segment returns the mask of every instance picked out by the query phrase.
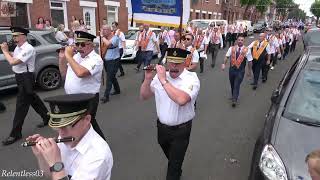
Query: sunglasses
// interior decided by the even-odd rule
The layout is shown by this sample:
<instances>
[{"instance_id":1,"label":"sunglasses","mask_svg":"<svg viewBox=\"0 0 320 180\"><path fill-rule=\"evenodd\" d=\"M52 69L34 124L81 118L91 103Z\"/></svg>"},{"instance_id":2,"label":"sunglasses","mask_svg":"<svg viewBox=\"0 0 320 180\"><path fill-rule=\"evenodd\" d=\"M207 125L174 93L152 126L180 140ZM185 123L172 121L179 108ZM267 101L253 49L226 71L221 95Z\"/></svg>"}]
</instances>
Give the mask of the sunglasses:
<instances>
[{"instance_id":1,"label":"sunglasses","mask_svg":"<svg viewBox=\"0 0 320 180\"><path fill-rule=\"evenodd\" d=\"M75 44L78 48L79 46L84 47L88 44L84 42L80 42L82 43L75 43Z\"/></svg>"},{"instance_id":2,"label":"sunglasses","mask_svg":"<svg viewBox=\"0 0 320 180\"><path fill-rule=\"evenodd\" d=\"M188 41L190 41L192 39L190 38L184 38Z\"/></svg>"}]
</instances>

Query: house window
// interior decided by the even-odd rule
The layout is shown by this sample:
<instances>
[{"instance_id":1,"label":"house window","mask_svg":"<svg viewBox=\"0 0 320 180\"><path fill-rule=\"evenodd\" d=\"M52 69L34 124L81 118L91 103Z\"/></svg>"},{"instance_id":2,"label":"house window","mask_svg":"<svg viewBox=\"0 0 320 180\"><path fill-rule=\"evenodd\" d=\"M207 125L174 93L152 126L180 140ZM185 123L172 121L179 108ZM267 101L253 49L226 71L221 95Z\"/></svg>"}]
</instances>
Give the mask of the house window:
<instances>
[{"instance_id":1,"label":"house window","mask_svg":"<svg viewBox=\"0 0 320 180\"><path fill-rule=\"evenodd\" d=\"M204 13L202 13L202 19L206 19L206 14Z\"/></svg>"},{"instance_id":2,"label":"house window","mask_svg":"<svg viewBox=\"0 0 320 180\"><path fill-rule=\"evenodd\" d=\"M212 14L209 14L208 17L208 19L211 19L212 18Z\"/></svg>"},{"instance_id":3,"label":"house window","mask_svg":"<svg viewBox=\"0 0 320 180\"><path fill-rule=\"evenodd\" d=\"M200 17L200 13L196 12L196 19L199 19Z\"/></svg>"},{"instance_id":4,"label":"house window","mask_svg":"<svg viewBox=\"0 0 320 180\"><path fill-rule=\"evenodd\" d=\"M216 4L219 4L219 0L216 0Z\"/></svg>"},{"instance_id":5,"label":"house window","mask_svg":"<svg viewBox=\"0 0 320 180\"><path fill-rule=\"evenodd\" d=\"M108 24L110 25L113 23L111 22L117 21L118 23L118 7L114 6L107 6L107 14Z\"/></svg>"},{"instance_id":6,"label":"house window","mask_svg":"<svg viewBox=\"0 0 320 180\"><path fill-rule=\"evenodd\" d=\"M15 26L27 28L29 27L28 20L27 4L25 3L16 3L16 7L15 12L16 12L15 16L10 18L11 20L12 27L13 26Z\"/></svg>"},{"instance_id":7,"label":"house window","mask_svg":"<svg viewBox=\"0 0 320 180\"><path fill-rule=\"evenodd\" d=\"M66 28L68 28L66 6L66 2L54 1L50 1L50 10L52 21L52 26L55 27L56 27L60 24L64 24Z\"/></svg>"},{"instance_id":8,"label":"house window","mask_svg":"<svg viewBox=\"0 0 320 180\"><path fill-rule=\"evenodd\" d=\"M234 6L237 6L237 0L234 0Z\"/></svg>"},{"instance_id":9,"label":"house window","mask_svg":"<svg viewBox=\"0 0 320 180\"><path fill-rule=\"evenodd\" d=\"M89 26L91 25L90 18L91 20L90 14L91 13L87 12L85 14L85 23L88 27Z\"/></svg>"}]
</instances>

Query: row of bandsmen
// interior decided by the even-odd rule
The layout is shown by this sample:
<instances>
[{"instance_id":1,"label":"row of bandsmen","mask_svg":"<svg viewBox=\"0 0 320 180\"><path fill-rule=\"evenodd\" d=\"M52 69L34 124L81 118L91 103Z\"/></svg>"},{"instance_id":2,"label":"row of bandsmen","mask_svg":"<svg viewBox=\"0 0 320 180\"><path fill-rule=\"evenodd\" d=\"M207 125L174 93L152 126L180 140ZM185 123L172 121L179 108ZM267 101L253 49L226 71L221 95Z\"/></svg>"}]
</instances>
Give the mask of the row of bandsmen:
<instances>
[{"instance_id":1,"label":"row of bandsmen","mask_svg":"<svg viewBox=\"0 0 320 180\"><path fill-rule=\"evenodd\" d=\"M233 108L238 104L238 99L240 90L240 86L243 80L245 73L246 64L248 63L247 73L248 77L251 77L253 73L253 80L251 84L253 91L257 89L259 82L260 72L262 76L262 83L266 82L268 78L268 73L270 69L274 69L275 65L277 64L277 60L285 60L289 52L293 52L295 48L297 42L300 36L300 31L296 27L292 28L287 28L282 32L272 32L272 29L267 29L266 33L261 33L258 39L254 41L248 46L244 46L244 36L238 36L237 42L235 46L230 47L227 53L221 68L224 70L229 60L230 61L229 72L229 78L231 89L231 95L230 99Z\"/></svg>"}]
</instances>

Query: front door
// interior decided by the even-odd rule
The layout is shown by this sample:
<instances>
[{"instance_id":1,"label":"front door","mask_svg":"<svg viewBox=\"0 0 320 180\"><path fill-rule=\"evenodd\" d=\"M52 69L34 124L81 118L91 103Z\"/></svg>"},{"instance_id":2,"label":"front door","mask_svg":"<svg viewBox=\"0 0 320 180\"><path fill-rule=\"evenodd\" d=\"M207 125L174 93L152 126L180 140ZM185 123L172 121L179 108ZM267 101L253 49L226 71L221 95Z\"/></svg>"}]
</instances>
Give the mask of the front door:
<instances>
[{"instance_id":1,"label":"front door","mask_svg":"<svg viewBox=\"0 0 320 180\"><path fill-rule=\"evenodd\" d=\"M96 35L96 23L95 12L95 8L89 7L83 7L83 15L85 24L87 25L88 31L91 34Z\"/></svg>"}]
</instances>

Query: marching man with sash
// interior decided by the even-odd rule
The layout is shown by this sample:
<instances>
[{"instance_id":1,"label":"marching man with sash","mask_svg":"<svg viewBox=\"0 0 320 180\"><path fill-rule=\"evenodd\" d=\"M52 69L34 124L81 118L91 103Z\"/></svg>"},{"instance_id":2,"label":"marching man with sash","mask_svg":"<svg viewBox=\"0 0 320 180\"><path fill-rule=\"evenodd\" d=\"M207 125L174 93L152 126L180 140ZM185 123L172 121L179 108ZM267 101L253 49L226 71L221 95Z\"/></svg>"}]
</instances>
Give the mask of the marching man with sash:
<instances>
[{"instance_id":1,"label":"marching man with sash","mask_svg":"<svg viewBox=\"0 0 320 180\"><path fill-rule=\"evenodd\" d=\"M264 66L269 66L270 62L271 55L271 51L270 46L268 42L264 33L261 33L259 36L259 40L257 40L251 43L248 47L248 48L252 50L253 62L252 70L253 70L254 79L253 83L250 84L253 85L252 89L255 90L257 89L260 72L262 69L262 79L265 81L267 78L267 71L268 69Z\"/></svg>"},{"instance_id":2,"label":"marching man with sash","mask_svg":"<svg viewBox=\"0 0 320 180\"><path fill-rule=\"evenodd\" d=\"M194 37L191 33L185 35L185 39L184 44L186 48L186 50L190 52L187 57L185 61L185 66L186 70L190 71L195 72L197 68L199 60L199 54L196 48L194 46L193 48Z\"/></svg>"},{"instance_id":3,"label":"marching man with sash","mask_svg":"<svg viewBox=\"0 0 320 180\"><path fill-rule=\"evenodd\" d=\"M227 53L221 68L224 70L227 62L230 57L229 79L231 87L231 93L232 107L234 107L237 105L240 88L240 86L243 80L245 72L246 63L248 60L248 68L247 75L251 77L252 71L252 60L253 60L250 49L249 48L244 46L244 37L240 35L237 40L237 45L230 47Z\"/></svg>"},{"instance_id":4,"label":"marching man with sash","mask_svg":"<svg viewBox=\"0 0 320 180\"><path fill-rule=\"evenodd\" d=\"M203 54L205 56L206 54L210 39L209 38L209 33L203 34L203 30L199 28L198 33L195 37L194 46L198 52L199 54L200 69L200 73L203 73L204 67L204 60L206 58L200 55Z\"/></svg>"},{"instance_id":5,"label":"marching man with sash","mask_svg":"<svg viewBox=\"0 0 320 180\"><path fill-rule=\"evenodd\" d=\"M216 26L215 26L213 31L212 31L210 39L211 39L211 46L212 58L212 62L211 67L214 68L216 60L217 55L219 51L219 48L223 49L223 40L222 35L220 31L218 31L218 27Z\"/></svg>"},{"instance_id":6,"label":"marching man with sash","mask_svg":"<svg viewBox=\"0 0 320 180\"><path fill-rule=\"evenodd\" d=\"M154 50L158 50L157 51L159 57L160 52L160 48L158 42L158 40L155 33L149 29L149 25L148 24L144 24L144 30L140 36L139 39L139 46L141 46L141 56L143 63L144 61L144 66L150 65L150 63L152 59Z\"/></svg>"}]
</instances>

